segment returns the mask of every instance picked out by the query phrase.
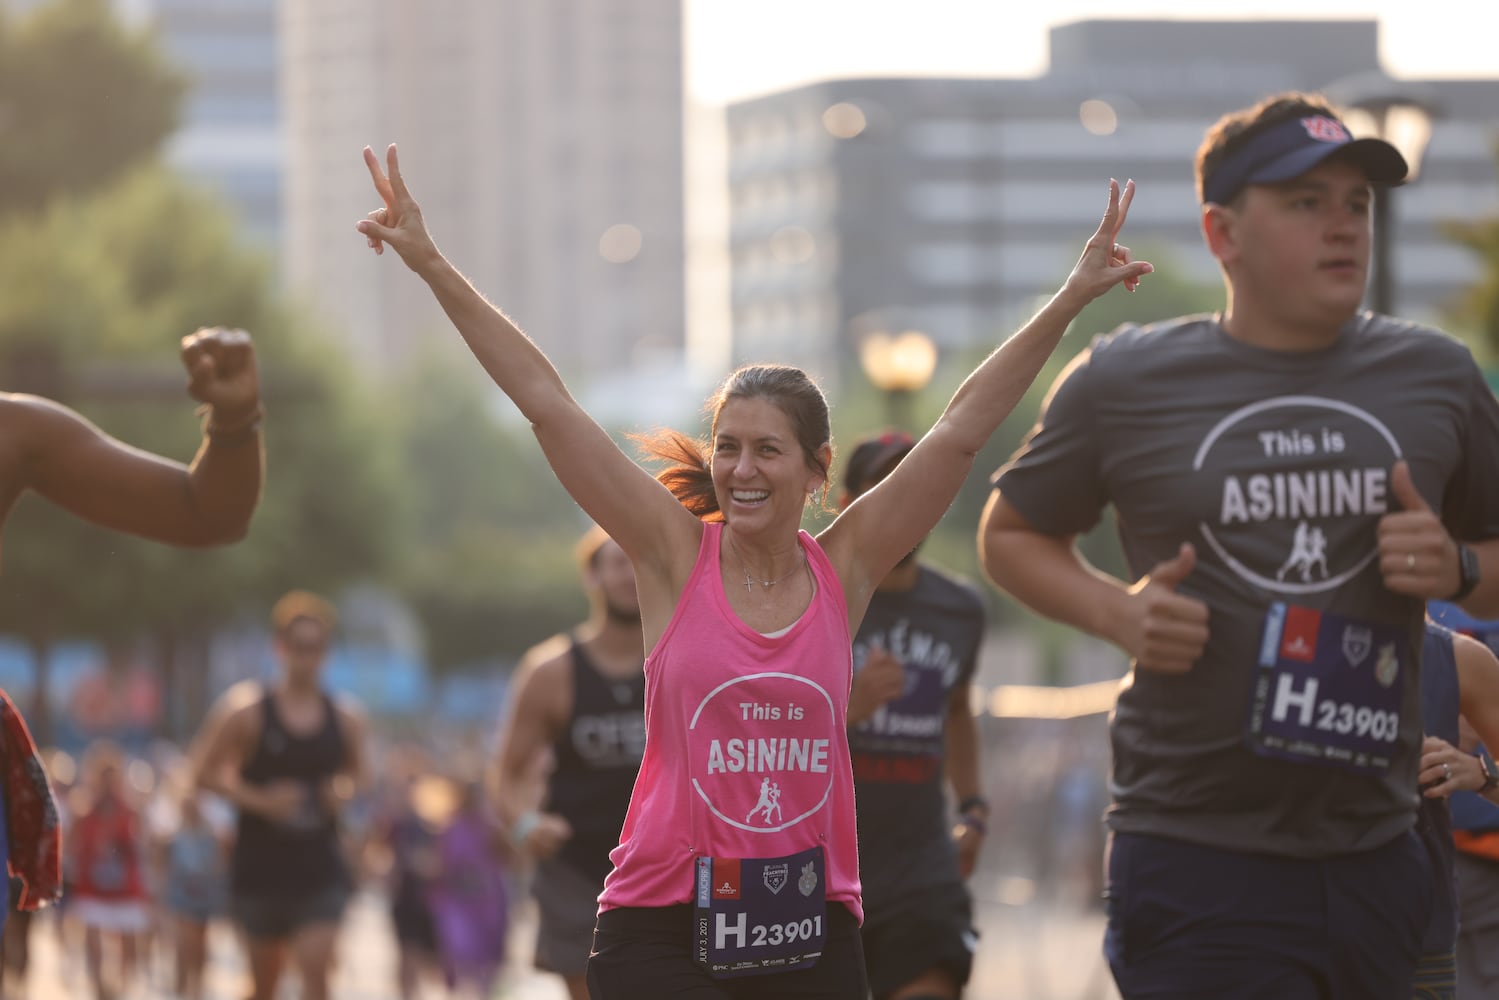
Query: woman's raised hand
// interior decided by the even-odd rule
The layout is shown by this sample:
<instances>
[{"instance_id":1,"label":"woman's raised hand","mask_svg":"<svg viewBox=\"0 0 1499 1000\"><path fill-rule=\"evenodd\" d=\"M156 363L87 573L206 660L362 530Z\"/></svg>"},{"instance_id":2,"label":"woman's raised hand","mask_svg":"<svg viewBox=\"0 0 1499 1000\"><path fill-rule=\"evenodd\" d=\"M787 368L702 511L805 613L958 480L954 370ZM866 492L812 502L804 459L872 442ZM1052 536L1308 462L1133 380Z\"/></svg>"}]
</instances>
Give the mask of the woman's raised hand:
<instances>
[{"instance_id":1,"label":"woman's raised hand","mask_svg":"<svg viewBox=\"0 0 1499 1000\"><path fill-rule=\"evenodd\" d=\"M1130 248L1119 243L1118 239L1135 192L1134 181L1128 181L1122 191L1117 181L1110 179L1108 206L1100 225L1086 245L1080 258L1066 282L1068 288L1092 300L1121 282L1128 291L1135 291L1143 275L1153 272L1153 266L1149 262L1132 260Z\"/></svg>"},{"instance_id":2,"label":"woman's raised hand","mask_svg":"<svg viewBox=\"0 0 1499 1000\"><path fill-rule=\"evenodd\" d=\"M366 145L363 155L376 189L384 204L355 225L357 230L366 235L369 247L381 255L385 244L389 244L412 270L420 273L423 262L438 257L438 251L425 227L420 208L406 186L400 172L396 144L391 144L386 151L387 170L383 170L374 151Z\"/></svg>"}]
</instances>

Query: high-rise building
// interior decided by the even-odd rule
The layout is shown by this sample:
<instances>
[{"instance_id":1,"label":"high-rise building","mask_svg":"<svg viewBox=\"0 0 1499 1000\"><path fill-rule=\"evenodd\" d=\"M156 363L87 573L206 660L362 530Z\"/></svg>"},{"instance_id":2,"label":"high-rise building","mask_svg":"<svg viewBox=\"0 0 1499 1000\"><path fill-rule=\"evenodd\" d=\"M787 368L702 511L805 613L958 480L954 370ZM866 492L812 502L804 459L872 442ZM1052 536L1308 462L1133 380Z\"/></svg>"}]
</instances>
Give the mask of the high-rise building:
<instances>
[{"instance_id":1,"label":"high-rise building","mask_svg":"<svg viewBox=\"0 0 1499 1000\"><path fill-rule=\"evenodd\" d=\"M169 140L166 151L168 161L187 176L217 191L234 211L244 232L265 250L275 252L281 237L282 148L278 102L278 49L275 0L116 0L115 7L128 22L146 24L155 30L170 60L186 75L189 88L184 102L181 127Z\"/></svg>"},{"instance_id":2,"label":"high-rise building","mask_svg":"<svg viewBox=\"0 0 1499 1000\"><path fill-rule=\"evenodd\" d=\"M403 0L286 0L280 7L287 159L284 265L288 282L318 304L361 361L378 371L398 365L425 336L450 336L445 318L421 283L365 251L352 224L379 205L359 155L366 143L381 153L394 140L428 225L451 260L540 343L565 373L599 374L626 370L654 352L679 353L684 340L683 65L681 0L453 0L436 8Z\"/></svg>"},{"instance_id":3,"label":"high-rise building","mask_svg":"<svg viewBox=\"0 0 1499 1000\"><path fill-rule=\"evenodd\" d=\"M732 327L737 358L770 357L808 366L831 380L848 371L865 332L919 329L947 347L997 343L1063 281L1102 214L1108 178L1134 178L1139 188L1127 222L1126 242L1186 278L1217 286L1219 274L1200 237L1191 161L1207 127L1223 113L1288 88L1315 91L1379 69L1375 21L1290 22L1084 21L1052 29L1050 71L1036 79L861 79L821 82L733 104L728 110ZM1499 79L1480 81L1428 81L1419 86L1441 108L1420 180L1393 199L1399 235L1394 249L1398 313L1427 319L1478 274L1478 262L1442 237L1441 223L1499 211L1493 140L1499 129Z\"/></svg>"}]
</instances>

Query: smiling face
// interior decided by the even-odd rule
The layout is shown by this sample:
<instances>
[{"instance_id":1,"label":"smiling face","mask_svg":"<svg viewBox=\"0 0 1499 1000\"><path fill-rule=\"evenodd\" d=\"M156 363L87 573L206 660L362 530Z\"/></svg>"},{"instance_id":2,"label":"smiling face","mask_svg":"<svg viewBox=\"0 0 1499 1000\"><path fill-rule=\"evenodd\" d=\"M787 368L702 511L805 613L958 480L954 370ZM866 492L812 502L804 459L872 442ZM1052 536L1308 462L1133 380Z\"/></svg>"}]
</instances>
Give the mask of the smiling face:
<instances>
[{"instance_id":1,"label":"smiling face","mask_svg":"<svg viewBox=\"0 0 1499 1000\"><path fill-rule=\"evenodd\" d=\"M1358 311L1365 291L1371 248L1371 189L1364 172L1334 156L1289 182L1250 186L1232 206L1212 206L1208 224L1210 245L1227 272L1236 304L1291 328L1336 328Z\"/></svg>"},{"instance_id":2,"label":"smiling face","mask_svg":"<svg viewBox=\"0 0 1499 1000\"><path fill-rule=\"evenodd\" d=\"M714 430L711 470L715 493L724 516L742 532L756 532L772 526L795 532L809 495L822 486L826 477L800 445L792 419L775 403L763 397L735 397L725 402L718 412Z\"/></svg>"}]
</instances>

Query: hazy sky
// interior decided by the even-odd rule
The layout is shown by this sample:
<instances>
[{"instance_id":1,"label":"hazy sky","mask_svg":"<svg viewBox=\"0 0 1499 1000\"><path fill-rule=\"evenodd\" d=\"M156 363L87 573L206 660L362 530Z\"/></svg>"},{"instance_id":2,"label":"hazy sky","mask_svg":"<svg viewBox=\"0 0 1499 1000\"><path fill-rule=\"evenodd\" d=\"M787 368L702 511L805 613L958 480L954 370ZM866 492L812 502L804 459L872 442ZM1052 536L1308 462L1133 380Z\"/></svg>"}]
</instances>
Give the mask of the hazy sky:
<instances>
[{"instance_id":1,"label":"hazy sky","mask_svg":"<svg viewBox=\"0 0 1499 1000\"><path fill-rule=\"evenodd\" d=\"M691 99L713 105L826 77L858 75L968 75L1024 77L1044 73L1049 26L1089 18L1247 19L1251 17L1379 20L1383 67L1394 76L1408 78L1467 76L1499 77L1499 3L1490 0L1145 0L1134 6L1077 0L687 0L687 85Z\"/></svg>"}]
</instances>

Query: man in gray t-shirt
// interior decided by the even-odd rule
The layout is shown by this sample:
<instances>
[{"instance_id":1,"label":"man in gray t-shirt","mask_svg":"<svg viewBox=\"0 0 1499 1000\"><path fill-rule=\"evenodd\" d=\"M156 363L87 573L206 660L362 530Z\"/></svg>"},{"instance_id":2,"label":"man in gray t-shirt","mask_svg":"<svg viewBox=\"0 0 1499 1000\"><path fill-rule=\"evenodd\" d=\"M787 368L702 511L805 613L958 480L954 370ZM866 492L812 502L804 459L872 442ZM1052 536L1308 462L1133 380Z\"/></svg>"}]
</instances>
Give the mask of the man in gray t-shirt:
<instances>
[{"instance_id":1,"label":"man in gray t-shirt","mask_svg":"<svg viewBox=\"0 0 1499 1000\"><path fill-rule=\"evenodd\" d=\"M1204 236L1226 277L1226 311L1121 331L1095 342L1057 381L1038 428L997 479L979 538L986 569L997 584L1043 613L1113 641L1135 661L1114 712L1108 955L1124 995L1407 997L1431 882L1412 839L1420 740L1419 655L1424 600L1449 597L1480 613L1499 607L1499 409L1466 348L1439 332L1359 311L1369 258L1371 184L1400 182L1406 166L1394 148L1376 140L1352 140L1330 106L1303 95L1280 95L1215 125L1197 156ZM1115 512L1134 584L1107 578L1086 565L1071 544L1108 506Z\"/></svg>"}]
</instances>

